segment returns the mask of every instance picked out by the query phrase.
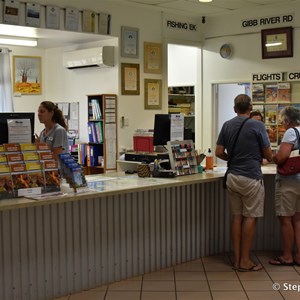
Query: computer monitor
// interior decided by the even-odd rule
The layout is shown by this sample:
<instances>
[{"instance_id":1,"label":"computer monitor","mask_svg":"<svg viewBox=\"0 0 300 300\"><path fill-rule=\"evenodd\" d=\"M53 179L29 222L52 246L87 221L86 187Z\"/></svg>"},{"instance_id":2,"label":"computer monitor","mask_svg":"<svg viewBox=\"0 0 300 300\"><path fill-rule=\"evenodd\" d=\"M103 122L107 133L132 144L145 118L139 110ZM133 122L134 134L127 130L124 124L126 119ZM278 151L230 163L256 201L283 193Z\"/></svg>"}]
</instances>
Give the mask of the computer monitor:
<instances>
[{"instance_id":1,"label":"computer monitor","mask_svg":"<svg viewBox=\"0 0 300 300\"><path fill-rule=\"evenodd\" d=\"M11 120L20 119L28 119L30 120L31 128L31 141L27 141L34 143L35 138L34 135L34 122L35 116L34 112L4 112L0 113L0 144L4 144L9 142L8 137L8 125L7 121L13 119Z\"/></svg>"},{"instance_id":2,"label":"computer monitor","mask_svg":"<svg viewBox=\"0 0 300 300\"><path fill-rule=\"evenodd\" d=\"M170 114L155 114L154 124L153 143L154 146L162 146L167 145L167 142L170 141L171 131L171 118Z\"/></svg>"}]
</instances>

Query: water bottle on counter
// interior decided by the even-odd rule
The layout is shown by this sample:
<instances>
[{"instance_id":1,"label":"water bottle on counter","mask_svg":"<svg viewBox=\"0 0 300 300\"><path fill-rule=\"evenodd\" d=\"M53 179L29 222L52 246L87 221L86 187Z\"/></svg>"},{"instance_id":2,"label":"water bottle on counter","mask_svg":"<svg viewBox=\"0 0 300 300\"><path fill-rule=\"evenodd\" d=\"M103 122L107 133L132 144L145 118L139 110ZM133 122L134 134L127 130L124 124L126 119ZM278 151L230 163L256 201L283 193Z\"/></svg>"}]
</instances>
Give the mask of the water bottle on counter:
<instances>
[{"instance_id":1,"label":"water bottle on counter","mask_svg":"<svg viewBox=\"0 0 300 300\"><path fill-rule=\"evenodd\" d=\"M208 150L208 152L205 159L206 159L206 163L205 170L209 172L212 172L213 170L213 157L212 152L210 147Z\"/></svg>"}]
</instances>

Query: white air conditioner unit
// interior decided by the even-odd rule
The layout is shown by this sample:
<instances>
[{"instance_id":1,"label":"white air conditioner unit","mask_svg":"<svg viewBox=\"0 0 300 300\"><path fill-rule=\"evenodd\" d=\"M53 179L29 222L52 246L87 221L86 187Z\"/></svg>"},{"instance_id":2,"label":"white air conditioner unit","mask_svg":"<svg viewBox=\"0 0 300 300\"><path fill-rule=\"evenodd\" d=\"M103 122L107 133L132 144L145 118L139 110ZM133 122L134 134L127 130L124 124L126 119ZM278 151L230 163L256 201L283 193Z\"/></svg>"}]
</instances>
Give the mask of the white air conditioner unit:
<instances>
[{"instance_id":1,"label":"white air conditioner unit","mask_svg":"<svg viewBox=\"0 0 300 300\"><path fill-rule=\"evenodd\" d=\"M65 68L72 69L82 68L95 67L114 67L114 46L104 46L102 47L92 48L72 51L63 53L63 64Z\"/></svg>"}]
</instances>

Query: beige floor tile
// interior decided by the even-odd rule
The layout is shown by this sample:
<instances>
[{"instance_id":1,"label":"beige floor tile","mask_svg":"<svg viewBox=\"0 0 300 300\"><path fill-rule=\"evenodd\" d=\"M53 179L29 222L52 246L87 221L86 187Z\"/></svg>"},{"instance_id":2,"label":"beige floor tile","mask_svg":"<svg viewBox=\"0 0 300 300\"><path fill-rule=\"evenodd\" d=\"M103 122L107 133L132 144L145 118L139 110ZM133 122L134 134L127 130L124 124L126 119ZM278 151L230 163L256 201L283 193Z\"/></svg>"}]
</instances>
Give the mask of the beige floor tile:
<instances>
[{"instance_id":1,"label":"beige floor tile","mask_svg":"<svg viewBox=\"0 0 300 300\"><path fill-rule=\"evenodd\" d=\"M268 263L267 263L263 265L266 271L269 272L287 272L295 270L293 266L279 266L271 265Z\"/></svg>"},{"instance_id":2,"label":"beige floor tile","mask_svg":"<svg viewBox=\"0 0 300 300\"><path fill-rule=\"evenodd\" d=\"M176 281L176 291L179 292L185 292L190 291L188 292L203 291L209 291L209 289L207 281Z\"/></svg>"},{"instance_id":3,"label":"beige floor tile","mask_svg":"<svg viewBox=\"0 0 300 300\"><path fill-rule=\"evenodd\" d=\"M300 272L300 266L295 265L294 267L297 272Z\"/></svg>"},{"instance_id":4,"label":"beige floor tile","mask_svg":"<svg viewBox=\"0 0 300 300\"><path fill-rule=\"evenodd\" d=\"M151 273L143 275L143 280L174 280L174 272L155 272Z\"/></svg>"},{"instance_id":5,"label":"beige floor tile","mask_svg":"<svg viewBox=\"0 0 300 300\"><path fill-rule=\"evenodd\" d=\"M142 292L141 296L141 300L176 300L176 297L175 292Z\"/></svg>"},{"instance_id":6,"label":"beige floor tile","mask_svg":"<svg viewBox=\"0 0 300 300\"><path fill-rule=\"evenodd\" d=\"M174 271L178 272L179 271L202 271L204 270L202 262L198 261L199 262L190 263L186 263L179 265L174 266Z\"/></svg>"},{"instance_id":7,"label":"beige floor tile","mask_svg":"<svg viewBox=\"0 0 300 300\"><path fill-rule=\"evenodd\" d=\"M177 292L177 300L212 300L212 298L210 292Z\"/></svg>"},{"instance_id":8,"label":"beige floor tile","mask_svg":"<svg viewBox=\"0 0 300 300\"><path fill-rule=\"evenodd\" d=\"M135 281L125 280L127 281L122 281L110 284L108 287L108 290L111 291L140 291L141 289L142 281Z\"/></svg>"},{"instance_id":9,"label":"beige floor tile","mask_svg":"<svg viewBox=\"0 0 300 300\"><path fill-rule=\"evenodd\" d=\"M271 280L267 281L266 280L262 281L253 281L255 280L248 281L244 280L246 281L242 281L242 284L245 290L248 291L273 291L273 283Z\"/></svg>"},{"instance_id":10,"label":"beige floor tile","mask_svg":"<svg viewBox=\"0 0 300 300\"><path fill-rule=\"evenodd\" d=\"M141 276L137 276L126 279L126 280L131 281L141 281L143 278L142 274Z\"/></svg>"},{"instance_id":11,"label":"beige floor tile","mask_svg":"<svg viewBox=\"0 0 300 300\"><path fill-rule=\"evenodd\" d=\"M298 289L300 286L300 280L289 280L287 281L276 281L276 284L279 284L280 288L279 291L281 292L285 299L291 299L291 300L295 299L295 296L299 297L296 299L300 299L300 291L298 291Z\"/></svg>"},{"instance_id":12,"label":"beige floor tile","mask_svg":"<svg viewBox=\"0 0 300 300\"><path fill-rule=\"evenodd\" d=\"M171 292L175 291L175 285L174 281L153 281L147 280L149 281L144 281L142 287L142 291L167 291Z\"/></svg>"},{"instance_id":13,"label":"beige floor tile","mask_svg":"<svg viewBox=\"0 0 300 300\"><path fill-rule=\"evenodd\" d=\"M94 291L88 290L90 291L85 291L80 293L74 294L69 297L69 300L104 300L105 296L106 293L103 291Z\"/></svg>"},{"instance_id":14,"label":"beige floor tile","mask_svg":"<svg viewBox=\"0 0 300 300\"><path fill-rule=\"evenodd\" d=\"M104 285L102 286L101 286L91 289L91 291L107 291L108 287L108 285Z\"/></svg>"},{"instance_id":15,"label":"beige floor tile","mask_svg":"<svg viewBox=\"0 0 300 300\"><path fill-rule=\"evenodd\" d=\"M203 263L221 263L230 264L231 262L230 258L228 254L224 253L224 254L215 255L211 256L203 257L202 260Z\"/></svg>"},{"instance_id":16,"label":"beige floor tile","mask_svg":"<svg viewBox=\"0 0 300 300\"><path fill-rule=\"evenodd\" d=\"M244 292L232 291L224 293L225 292L212 291L212 294L213 300L249 300ZM262 300L261 298L260 300Z\"/></svg>"},{"instance_id":17,"label":"beige floor tile","mask_svg":"<svg viewBox=\"0 0 300 300\"><path fill-rule=\"evenodd\" d=\"M262 271L252 272L236 272L236 273L238 277L241 281L245 280L249 281L250 280L265 280L269 281L270 279L269 275L268 274L265 270L260 270Z\"/></svg>"},{"instance_id":18,"label":"beige floor tile","mask_svg":"<svg viewBox=\"0 0 300 300\"><path fill-rule=\"evenodd\" d=\"M209 284L211 291L243 291L241 283L238 281L221 281L217 280L219 281L209 281Z\"/></svg>"},{"instance_id":19,"label":"beige floor tile","mask_svg":"<svg viewBox=\"0 0 300 300\"><path fill-rule=\"evenodd\" d=\"M265 266L264 270L257 272L240 272L232 270L230 259L230 255L224 254L217 255L196 260L155 272L149 273L118 282L107 285L100 286L96 288L55 299L56 300L213 300L241 300L245 299L252 300L267 300L272 299L298 300L300 295L299 291L287 290L283 290L284 284L288 284L300 286L300 267L281 267L269 265L268 261L281 253L267 252L254 252L251 258L255 261L260 262ZM273 282L277 283L281 286L279 291L273 291Z\"/></svg>"},{"instance_id":20,"label":"beige floor tile","mask_svg":"<svg viewBox=\"0 0 300 300\"><path fill-rule=\"evenodd\" d=\"M205 272L175 272L175 279L178 280L206 280L206 277Z\"/></svg>"},{"instance_id":21,"label":"beige floor tile","mask_svg":"<svg viewBox=\"0 0 300 300\"><path fill-rule=\"evenodd\" d=\"M268 272L269 275L273 281L278 281L280 280L285 281L296 280L300 280L300 276L298 272L296 272L293 268L293 270L286 272Z\"/></svg>"},{"instance_id":22,"label":"beige floor tile","mask_svg":"<svg viewBox=\"0 0 300 300\"><path fill-rule=\"evenodd\" d=\"M140 300L140 292L126 292L112 291L108 291L106 295L105 300ZM86 300L88 299L83 299Z\"/></svg>"},{"instance_id":23,"label":"beige floor tile","mask_svg":"<svg viewBox=\"0 0 300 300\"><path fill-rule=\"evenodd\" d=\"M219 263L205 263L204 266L205 271L230 271L235 272L232 270L232 266L231 264Z\"/></svg>"},{"instance_id":24,"label":"beige floor tile","mask_svg":"<svg viewBox=\"0 0 300 300\"><path fill-rule=\"evenodd\" d=\"M279 292L273 291L248 291L246 292L249 300L280 300L284 299L280 294ZM288 300L287 298L286 300Z\"/></svg>"},{"instance_id":25,"label":"beige floor tile","mask_svg":"<svg viewBox=\"0 0 300 300\"><path fill-rule=\"evenodd\" d=\"M229 272L223 271L225 272L220 272L214 271L216 272L206 272L207 278L209 280L238 280L238 276L237 276L236 272Z\"/></svg>"},{"instance_id":26,"label":"beige floor tile","mask_svg":"<svg viewBox=\"0 0 300 300\"><path fill-rule=\"evenodd\" d=\"M300 297L299 292L295 291L285 291L281 292L281 293L285 300L299 300Z\"/></svg>"}]
</instances>

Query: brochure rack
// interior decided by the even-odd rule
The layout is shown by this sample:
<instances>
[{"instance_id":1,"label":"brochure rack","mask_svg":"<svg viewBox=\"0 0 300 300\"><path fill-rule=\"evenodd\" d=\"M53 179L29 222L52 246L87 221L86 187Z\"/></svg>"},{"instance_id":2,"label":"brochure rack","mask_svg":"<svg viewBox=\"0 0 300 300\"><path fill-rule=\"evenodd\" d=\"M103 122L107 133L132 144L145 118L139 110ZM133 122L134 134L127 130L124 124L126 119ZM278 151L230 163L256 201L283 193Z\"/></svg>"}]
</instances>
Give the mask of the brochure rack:
<instances>
[{"instance_id":1,"label":"brochure rack","mask_svg":"<svg viewBox=\"0 0 300 300\"><path fill-rule=\"evenodd\" d=\"M176 173L178 176L195 174L198 173L197 163L195 150L194 148L194 144L192 140L186 140L182 141L172 141L167 143L167 147L169 154L171 168L176 171Z\"/></svg>"}]
</instances>

